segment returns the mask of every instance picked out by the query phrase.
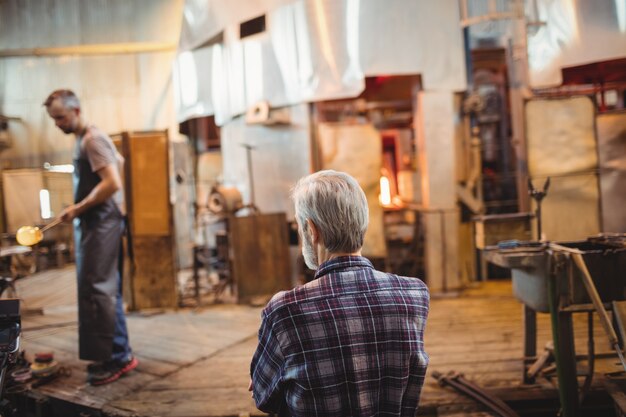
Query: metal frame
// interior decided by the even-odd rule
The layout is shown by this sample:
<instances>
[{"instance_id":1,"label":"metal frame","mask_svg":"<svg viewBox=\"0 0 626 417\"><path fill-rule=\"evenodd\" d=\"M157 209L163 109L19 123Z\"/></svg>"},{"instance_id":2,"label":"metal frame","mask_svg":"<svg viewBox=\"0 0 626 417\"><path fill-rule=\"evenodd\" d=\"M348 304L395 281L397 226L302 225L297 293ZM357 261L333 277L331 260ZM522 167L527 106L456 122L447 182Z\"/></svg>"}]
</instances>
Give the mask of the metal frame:
<instances>
[{"instance_id":1,"label":"metal frame","mask_svg":"<svg viewBox=\"0 0 626 417\"><path fill-rule=\"evenodd\" d=\"M497 0L489 0L488 5L488 11L486 14L479 16L475 16L469 17L467 0L460 0L461 21L460 19L461 27L465 28L476 24L496 20L502 20L524 18L524 12L523 1L515 0L509 1L514 4L511 10L504 12L497 10Z\"/></svg>"},{"instance_id":2,"label":"metal frame","mask_svg":"<svg viewBox=\"0 0 626 417\"><path fill-rule=\"evenodd\" d=\"M558 288L563 288L562 280L570 280L575 266L573 261L568 254L551 250L549 261L550 278L548 282L548 292L551 323L554 347L554 355L557 374L559 395L563 417L582 417L581 402L583 397L589 389L593 376L595 355L595 349L593 329L593 312L596 311L593 304L571 304L567 294L561 294ZM524 372L523 379L526 384L534 383L534 375L529 375L528 370L537 359L536 352L537 333L536 318L536 312L524 304ZM579 388L578 380L577 361L581 356L576 356L573 322L574 313L588 313L588 354L582 357L586 358L589 364L583 385ZM604 303L605 308L612 309L612 303Z\"/></svg>"}]
</instances>

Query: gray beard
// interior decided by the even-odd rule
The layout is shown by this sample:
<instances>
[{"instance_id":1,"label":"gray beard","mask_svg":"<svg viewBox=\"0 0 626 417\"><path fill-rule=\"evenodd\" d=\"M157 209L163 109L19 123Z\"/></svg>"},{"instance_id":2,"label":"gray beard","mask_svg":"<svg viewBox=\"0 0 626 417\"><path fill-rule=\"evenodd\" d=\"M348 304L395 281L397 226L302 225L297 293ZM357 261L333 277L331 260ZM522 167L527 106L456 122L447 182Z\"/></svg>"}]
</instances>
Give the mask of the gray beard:
<instances>
[{"instance_id":1,"label":"gray beard","mask_svg":"<svg viewBox=\"0 0 626 417\"><path fill-rule=\"evenodd\" d=\"M312 241L307 237L309 236L305 236L302 240L302 252L305 263L310 270L318 270L319 262L317 254L313 247Z\"/></svg>"}]
</instances>

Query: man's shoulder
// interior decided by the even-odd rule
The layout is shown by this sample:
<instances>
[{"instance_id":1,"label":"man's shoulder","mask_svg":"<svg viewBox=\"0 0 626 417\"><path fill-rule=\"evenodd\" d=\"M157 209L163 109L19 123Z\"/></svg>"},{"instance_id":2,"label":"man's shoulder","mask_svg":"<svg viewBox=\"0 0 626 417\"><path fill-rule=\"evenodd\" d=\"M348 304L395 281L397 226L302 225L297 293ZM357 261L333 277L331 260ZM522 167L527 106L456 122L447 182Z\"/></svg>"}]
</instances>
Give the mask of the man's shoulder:
<instances>
[{"instance_id":1,"label":"man's shoulder","mask_svg":"<svg viewBox=\"0 0 626 417\"><path fill-rule=\"evenodd\" d=\"M112 144L112 140L109 135L99 129L95 126L92 125L88 127L88 134L84 136L86 141L104 141Z\"/></svg>"},{"instance_id":2,"label":"man's shoulder","mask_svg":"<svg viewBox=\"0 0 626 417\"><path fill-rule=\"evenodd\" d=\"M264 310L264 314L267 316L279 314L288 310L290 306L297 304L307 303L323 297L325 290L322 286L322 280L317 279L303 285L299 285L292 289L276 293L267 304Z\"/></svg>"},{"instance_id":3,"label":"man's shoulder","mask_svg":"<svg viewBox=\"0 0 626 417\"><path fill-rule=\"evenodd\" d=\"M289 305L297 302L299 298L297 293L301 293L304 286L299 286L292 289L278 292L272 297L265 307L264 312L267 316L275 313L289 306Z\"/></svg>"},{"instance_id":4,"label":"man's shoulder","mask_svg":"<svg viewBox=\"0 0 626 417\"><path fill-rule=\"evenodd\" d=\"M114 145L111 138L105 133L95 127L91 126L88 129L88 133L84 137L82 141L82 146L86 151L102 149L103 148L114 149Z\"/></svg>"},{"instance_id":5,"label":"man's shoulder","mask_svg":"<svg viewBox=\"0 0 626 417\"><path fill-rule=\"evenodd\" d=\"M385 285L402 289L413 290L419 290L428 293L428 288L426 284L420 279L415 277L401 276L396 274L375 270L374 271L374 279L382 285Z\"/></svg>"},{"instance_id":6,"label":"man's shoulder","mask_svg":"<svg viewBox=\"0 0 626 417\"><path fill-rule=\"evenodd\" d=\"M118 153L112 140L107 134L92 126L90 126L88 131L83 140L82 146L85 152L89 155L105 155L113 162L111 158L115 157Z\"/></svg>"},{"instance_id":7,"label":"man's shoulder","mask_svg":"<svg viewBox=\"0 0 626 417\"><path fill-rule=\"evenodd\" d=\"M279 315L288 310L290 306L297 304L314 303L329 298L381 290L403 291L410 292L427 301L430 297L428 288L424 282L418 278L407 277L370 269L371 273L356 277L353 273L344 275L343 278L350 274L350 282L340 284L342 274L330 274L289 290L279 292L273 296L264 309L264 316Z\"/></svg>"},{"instance_id":8,"label":"man's shoulder","mask_svg":"<svg viewBox=\"0 0 626 417\"><path fill-rule=\"evenodd\" d=\"M381 272L384 274L390 275L395 277L402 285L405 285L409 287L418 288L428 291L428 288L424 281L419 278L415 277L411 277L403 276L392 274Z\"/></svg>"}]
</instances>

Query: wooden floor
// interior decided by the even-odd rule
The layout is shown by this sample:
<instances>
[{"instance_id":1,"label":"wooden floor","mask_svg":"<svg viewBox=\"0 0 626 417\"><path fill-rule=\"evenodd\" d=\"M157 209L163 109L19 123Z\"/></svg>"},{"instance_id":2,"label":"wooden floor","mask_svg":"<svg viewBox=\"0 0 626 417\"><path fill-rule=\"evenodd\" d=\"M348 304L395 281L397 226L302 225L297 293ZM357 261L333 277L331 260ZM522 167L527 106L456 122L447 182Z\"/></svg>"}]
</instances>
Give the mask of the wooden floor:
<instances>
[{"instance_id":1,"label":"wooden floor","mask_svg":"<svg viewBox=\"0 0 626 417\"><path fill-rule=\"evenodd\" d=\"M140 363L136 371L112 384L94 388L85 383L85 362L77 360L76 292L73 266L64 269L47 271L19 281L18 294L23 300L22 309L43 310L43 314L24 314L22 346L30 360L36 352L52 350L63 366L71 370L71 376L64 377L29 392L28 397L76 408L75 415L88 416L162 416L179 417L264 415L255 408L247 390L250 359L256 345L256 336L260 320L261 308L233 305L215 305L195 310L190 309L147 314L129 313L128 320L131 343ZM506 400L542 398L556 398L557 393L547 381L530 387L521 385L522 363L522 305L511 296L510 281L490 281L465 291L459 298L433 298L426 334L426 347L431 360L421 402L420 415L465 415L483 410L470 400L447 388L441 388L431 376L434 371L445 373L452 370L464 373L467 378L495 392ZM538 319L539 351L551 337L548 315L539 314ZM577 349L582 354L586 349L586 326L582 316L576 323ZM608 352L609 348L600 326L596 324L596 352ZM613 359L596 362L596 371L603 372L620 370Z\"/></svg>"}]
</instances>

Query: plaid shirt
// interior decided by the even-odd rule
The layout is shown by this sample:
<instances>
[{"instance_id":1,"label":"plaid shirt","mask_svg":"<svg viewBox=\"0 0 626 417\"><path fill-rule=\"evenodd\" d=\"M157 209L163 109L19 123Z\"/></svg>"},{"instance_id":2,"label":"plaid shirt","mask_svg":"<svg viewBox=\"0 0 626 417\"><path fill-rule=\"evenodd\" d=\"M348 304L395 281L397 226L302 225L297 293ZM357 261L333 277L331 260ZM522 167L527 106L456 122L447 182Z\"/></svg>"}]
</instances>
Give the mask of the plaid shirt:
<instances>
[{"instance_id":1,"label":"plaid shirt","mask_svg":"<svg viewBox=\"0 0 626 417\"><path fill-rule=\"evenodd\" d=\"M259 410L295 417L302 416L415 416L429 358L424 350L423 335L429 307L429 291L421 280L376 271L366 257L346 256L327 261L320 266L313 281L303 286L276 294L263 311L258 346L251 363L254 399Z\"/></svg>"}]
</instances>

